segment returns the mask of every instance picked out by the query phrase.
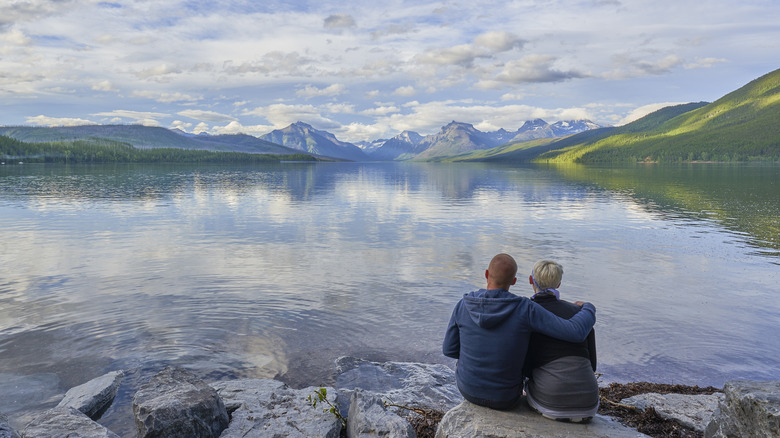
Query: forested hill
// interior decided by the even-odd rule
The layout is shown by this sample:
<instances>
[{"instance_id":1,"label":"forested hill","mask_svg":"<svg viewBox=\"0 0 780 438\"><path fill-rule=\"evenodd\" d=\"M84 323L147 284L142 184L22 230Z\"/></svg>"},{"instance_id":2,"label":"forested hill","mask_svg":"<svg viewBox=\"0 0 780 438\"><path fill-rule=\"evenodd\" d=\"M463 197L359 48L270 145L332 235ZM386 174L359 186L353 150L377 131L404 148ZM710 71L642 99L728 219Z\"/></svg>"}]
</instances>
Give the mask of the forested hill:
<instances>
[{"instance_id":1,"label":"forested hill","mask_svg":"<svg viewBox=\"0 0 780 438\"><path fill-rule=\"evenodd\" d=\"M65 163L153 163L170 162L193 163L261 163L285 161L316 161L315 157L305 153L289 154L284 155L172 148L140 149L125 143L103 139L74 140L40 143L25 142L9 137L0 135L0 162L9 164L18 162Z\"/></svg>"},{"instance_id":2,"label":"forested hill","mask_svg":"<svg viewBox=\"0 0 780 438\"><path fill-rule=\"evenodd\" d=\"M541 162L574 162L585 163L608 162L655 162L780 160L780 74L779 69L755 80L714 102L697 108L698 103L663 109L635 122L613 130L605 136L576 141L576 136L548 145L549 151L540 154L534 161ZM676 110L681 113L669 118Z\"/></svg>"}]
</instances>

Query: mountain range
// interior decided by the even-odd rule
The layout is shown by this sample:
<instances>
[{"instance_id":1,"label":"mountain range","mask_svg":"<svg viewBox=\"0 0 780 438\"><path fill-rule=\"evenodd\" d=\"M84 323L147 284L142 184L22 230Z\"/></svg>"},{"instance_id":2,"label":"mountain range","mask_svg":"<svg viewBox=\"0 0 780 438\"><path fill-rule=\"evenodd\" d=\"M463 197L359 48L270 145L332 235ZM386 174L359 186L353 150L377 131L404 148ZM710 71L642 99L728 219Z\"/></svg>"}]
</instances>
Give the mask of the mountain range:
<instances>
[{"instance_id":1,"label":"mountain range","mask_svg":"<svg viewBox=\"0 0 780 438\"><path fill-rule=\"evenodd\" d=\"M109 141L144 149L157 148L174 148L284 155L304 153L319 158L356 161L411 160L446 161L563 162L593 163L602 162L658 162L780 160L780 70L775 70L757 79L711 103L699 102L667 107L621 127L602 127L586 120L562 121L550 124L540 119L528 121L515 131L500 130L484 133L470 124L452 121L435 134L425 136L407 130L392 138L354 144L338 140L332 133L318 130L301 121L259 137L242 134L226 135L188 134L181 131L135 125L100 125L65 127L0 127L0 135L28 143L62 143L78 141L94 142Z\"/></svg>"},{"instance_id":2,"label":"mountain range","mask_svg":"<svg viewBox=\"0 0 780 438\"><path fill-rule=\"evenodd\" d=\"M598 126L589 121L563 121L549 124L540 119L526 122L516 131L512 132L502 129L492 132L481 132L469 124L454 121L443 127L438 134L424 136L412 131L405 131L391 139L362 143L363 148L351 143L338 140L334 134L316 129L310 125L300 121L258 137L242 134L223 135L191 134L178 130L136 125L91 125L67 127L0 127L0 135L27 142L50 142L103 139L126 143L138 148L173 148L275 154L290 154L304 152L317 157L354 161L376 161L418 159L426 159L491 148L508 141L535 138L549 138L581 132Z\"/></svg>"}]
</instances>

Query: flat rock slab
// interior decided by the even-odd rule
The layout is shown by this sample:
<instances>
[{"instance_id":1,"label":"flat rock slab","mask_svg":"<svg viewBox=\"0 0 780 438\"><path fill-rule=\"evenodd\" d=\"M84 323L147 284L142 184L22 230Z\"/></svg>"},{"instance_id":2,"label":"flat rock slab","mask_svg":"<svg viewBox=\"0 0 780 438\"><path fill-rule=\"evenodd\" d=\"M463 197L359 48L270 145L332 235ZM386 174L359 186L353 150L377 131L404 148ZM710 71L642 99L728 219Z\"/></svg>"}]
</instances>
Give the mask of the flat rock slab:
<instances>
[{"instance_id":1,"label":"flat rock slab","mask_svg":"<svg viewBox=\"0 0 780 438\"><path fill-rule=\"evenodd\" d=\"M94 379L68 390L63 399L56 407L72 407L78 410L94 420L98 420L111 404L116 396L121 380L124 375L124 371L114 371Z\"/></svg>"},{"instance_id":2,"label":"flat rock slab","mask_svg":"<svg viewBox=\"0 0 780 438\"><path fill-rule=\"evenodd\" d=\"M596 438L635 438L648 436L635 430L622 425L609 418L598 415L588 424L580 424L566 423L547 419L532 411L523 399L514 410L506 411L498 411L473 404L465 401L456 407L448 411L440 423L435 438Z\"/></svg>"},{"instance_id":3,"label":"flat rock slab","mask_svg":"<svg viewBox=\"0 0 780 438\"><path fill-rule=\"evenodd\" d=\"M683 394L670 394L646 393L624 399L620 402L643 410L649 407L653 408L659 416L665 419L673 420L686 427L703 433L719 403L724 397L723 393L687 395Z\"/></svg>"},{"instance_id":4,"label":"flat rock slab","mask_svg":"<svg viewBox=\"0 0 780 438\"><path fill-rule=\"evenodd\" d=\"M379 395L384 400L403 406L428 408L445 412L462 402L463 398L457 388L455 372L445 365L399 362L372 362L352 357L342 357L337 360L337 372L336 387L346 400L342 407L342 415L346 416L349 408L349 400L353 391L358 388Z\"/></svg>"},{"instance_id":5,"label":"flat rock slab","mask_svg":"<svg viewBox=\"0 0 780 438\"><path fill-rule=\"evenodd\" d=\"M328 405L323 402L314 407L307 401L307 397L315 393L318 387L310 387L299 390L292 389L282 382L270 379L244 379L213 383L212 385L222 399L232 418L228 428L224 430L220 438L288 437L293 438L338 438L342 428L340 420L332 413L326 411ZM333 388L326 388L328 401L335 406L340 399Z\"/></svg>"},{"instance_id":6,"label":"flat rock slab","mask_svg":"<svg viewBox=\"0 0 780 438\"><path fill-rule=\"evenodd\" d=\"M60 407L46 411L34 419L31 423L26 426L21 435L22 438L60 438L64 437L73 438L119 438L119 436L110 431L103 426L95 422L80 411L71 407Z\"/></svg>"}]
</instances>

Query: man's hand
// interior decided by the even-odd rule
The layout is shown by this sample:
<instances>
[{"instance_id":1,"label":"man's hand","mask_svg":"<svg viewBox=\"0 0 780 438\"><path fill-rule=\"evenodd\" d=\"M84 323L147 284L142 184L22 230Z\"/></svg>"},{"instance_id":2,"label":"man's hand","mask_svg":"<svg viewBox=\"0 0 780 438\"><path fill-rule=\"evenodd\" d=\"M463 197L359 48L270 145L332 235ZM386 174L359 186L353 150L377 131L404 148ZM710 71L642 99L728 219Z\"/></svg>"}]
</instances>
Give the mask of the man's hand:
<instances>
[{"instance_id":1,"label":"man's hand","mask_svg":"<svg viewBox=\"0 0 780 438\"><path fill-rule=\"evenodd\" d=\"M582 307L585 302L583 301L577 301L573 303L576 305Z\"/></svg>"}]
</instances>

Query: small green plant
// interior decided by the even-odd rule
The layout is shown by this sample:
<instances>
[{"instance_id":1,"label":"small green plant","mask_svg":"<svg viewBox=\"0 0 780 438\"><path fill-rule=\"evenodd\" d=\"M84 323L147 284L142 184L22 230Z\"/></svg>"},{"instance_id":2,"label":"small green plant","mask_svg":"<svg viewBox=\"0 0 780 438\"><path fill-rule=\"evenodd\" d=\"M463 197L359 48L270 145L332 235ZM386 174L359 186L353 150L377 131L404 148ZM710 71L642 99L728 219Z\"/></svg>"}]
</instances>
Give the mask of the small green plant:
<instances>
[{"instance_id":1,"label":"small green plant","mask_svg":"<svg viewBox=\"0 0 780 438\"><path fill-rule=\"evenodd\" d=\"M332 413L341 423L343 428L346 427L347 420L340 412L339 405L337 402L335 405L327 399L327 388L321 387L307 397L307 402L316 408L318 403L320 404L325 403L327 406L323 408L323 411Z\"/></svg>"}]
</instances>

